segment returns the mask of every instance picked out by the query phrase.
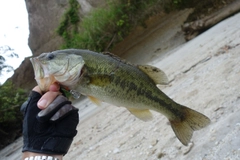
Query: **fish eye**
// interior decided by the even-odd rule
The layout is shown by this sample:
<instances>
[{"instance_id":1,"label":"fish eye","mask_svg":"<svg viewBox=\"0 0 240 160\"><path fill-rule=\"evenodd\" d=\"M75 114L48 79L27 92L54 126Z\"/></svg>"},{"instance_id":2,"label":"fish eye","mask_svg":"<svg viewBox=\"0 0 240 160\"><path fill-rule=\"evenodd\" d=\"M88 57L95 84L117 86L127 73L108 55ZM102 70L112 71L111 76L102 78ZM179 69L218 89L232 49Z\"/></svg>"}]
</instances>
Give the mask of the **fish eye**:
<instances>
[{"instance_id":1,"label":"fish eye","mask_svg":"<svg viewBox=\"0 0 240 160\"><path fill-rule=\"evenodd\" d=\"M52 54L48 54L47 58L49 59L47 60L52 60L55 56Z\"/></svg>"}]
</instances>

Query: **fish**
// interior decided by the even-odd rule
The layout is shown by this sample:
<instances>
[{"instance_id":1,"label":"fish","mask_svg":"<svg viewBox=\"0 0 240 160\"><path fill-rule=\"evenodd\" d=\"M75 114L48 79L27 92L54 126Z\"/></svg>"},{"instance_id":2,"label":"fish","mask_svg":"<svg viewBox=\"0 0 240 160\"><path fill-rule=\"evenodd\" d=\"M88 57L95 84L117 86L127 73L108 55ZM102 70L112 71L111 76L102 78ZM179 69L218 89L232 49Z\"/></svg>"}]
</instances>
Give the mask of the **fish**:
<instances>
[{"instance_id":1,"label":"fish","mask_svg":"<svg viewBox=\"0 0 240 160\"><path fill-rule=\"evenodd\" d=\"M164 115L168 119L173 130L177 138L183 145L187 146L191 140L194 131L201 129L209 125L211 121L208 117L199 112L177 103L159 89L158 85L168 85L168 79L165 73L159 68L149 65L137 65L126 61L111 53L98 53L93 51L81 49L67 49L63 50L59 50L47 53L43 53L37 57L29 59L32 63L34 70L35 78L42 91L47 91L49 86L54 83L59 83L64 88L75 91L90 98L94 102L98 104L101 101L117 106L125 107L131 114L144 121L152 120L153 116L150 110L158 112Z\"/></svg>"}]
</instances>

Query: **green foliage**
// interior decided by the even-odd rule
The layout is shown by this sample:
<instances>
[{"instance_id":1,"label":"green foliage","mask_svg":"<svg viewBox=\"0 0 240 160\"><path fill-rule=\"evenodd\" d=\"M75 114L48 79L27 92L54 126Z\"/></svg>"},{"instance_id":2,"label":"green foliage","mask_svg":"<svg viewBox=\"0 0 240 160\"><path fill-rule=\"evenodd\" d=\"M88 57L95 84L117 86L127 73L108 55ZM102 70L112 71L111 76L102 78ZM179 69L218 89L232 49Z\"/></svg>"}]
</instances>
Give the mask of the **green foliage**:
<instances>
[{"instance_id":1,"label":"green foliage","mask_svg":"<svg viewBox=\"0 0 240 160\"><path fill-rule=\"evenodd\" d=\"M135 26L139 24L143 24L145 19L154 13L152 9L157 10L156 6L160 7L162 0L148 0L150 1L142 0L116 0L114 1L108 1L107 5L102 8L95 9L88 15L83 18L80 23L74 23L74 25L69 23L69 20L66 20L66 16L70 18L69 10L75 10L74 14L75 16L77 11L75 6L71 6L64 16L65 17L57 31L58 34L64 38L65 43L61 48L77 48L88 49L101 52L111 49L114 45L125 38Z\"/></svg>"},{"instance_id":2,"label":"green foliage","mask_svg":"<svg viewBox=\"0 0 240 160\"><path fill-rule=\"evenodd\" d=\"M0 87L0 143L0 149L11 143L17 138L21 136L22 124L22 114L20 111L20 107L23 102L26 101L27 96L25 91L21 89L17 89L13 86L11 82L7 81L1 86Z\"/></svg>"},{"instance_id":3,"label":"green foliage","mask_svg":"<svg viewBox=\"0 0 240 160\"><path fill-rule=\"evenodd\" d=\"M65 42L68 43L70 42L67 40L71 39L74 34L77 33L77 26L80 21L79 14L78 16L80 6L77 0L70 0L69 3L69 8L64 15L63 18L62 23L61 21L60 25L57 29L57 33L64 38Z\"/></svg>"},{"instance_id":4,"label":"green foliage","mask_svg":"<svg viewBox=\"0 0 240 160\"><path fill-rule=\"evenodd\" d=\"M84 17L80 20L79 14L81 7L76 0L69 0L69 8L65 14L63 20L57 30L57 33L62 36L65 41L61 48L63 49L68 48L76 48L87 49L100 52L111 50L114 46L116 44L124 39L137 25L141 25L146 28L145 20L154 14L165 12L170 12L176 10L187 8L197 8L196 6L203 6L198 8L202 10L204 8L209 9L205 6L211 5L217 1L222 1L220 0L206 0L202 1L196 0L133 0L109 0L107 4L101 8L93 9L91 13ZM196 9L195 12L201 12Z\"/></svg>"},{"instance_id":5,"label":"green foliage","mask_svg":"<svg viewBox=\"0 0 240 160\"><path fill-rule=\"evenodd\" d=\"M1 126L6 124L7 123L16 121L19 116L20 112L20 108L21 104L25 101L27 96L25 91L21 89L15 89L10 81L3 84L5 85L0 86L0 122Z\"/></svg>"}]
</instances>

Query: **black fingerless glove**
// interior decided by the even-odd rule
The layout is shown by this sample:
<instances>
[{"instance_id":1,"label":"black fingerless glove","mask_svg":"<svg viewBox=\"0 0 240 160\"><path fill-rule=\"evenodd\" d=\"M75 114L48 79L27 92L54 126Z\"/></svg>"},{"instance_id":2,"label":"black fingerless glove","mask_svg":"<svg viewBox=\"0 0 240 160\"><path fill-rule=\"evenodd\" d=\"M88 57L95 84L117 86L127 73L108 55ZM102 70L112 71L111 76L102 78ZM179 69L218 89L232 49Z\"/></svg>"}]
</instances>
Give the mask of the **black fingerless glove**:
<instances>
[{"instance_id":1,"label":"black fingerless glove","mask_svg":"<svg viewBox=\"0 0 240 160\"><path fill-rule=\"evenodd\" d=\"M23 143L24 143L22 152L27 151L40 153L51 154L65 155L67 153L70 146L73 140L73 138L77 133L76 127L79 122L78 109L72 106L70 101L67 100L64 96L60 95L45 109L41 110L37 107L37 103L41 96L38 92L32 91L28 100L22 105L21 110L24 114L23 131Z\"/></svg>"}]
</instances>

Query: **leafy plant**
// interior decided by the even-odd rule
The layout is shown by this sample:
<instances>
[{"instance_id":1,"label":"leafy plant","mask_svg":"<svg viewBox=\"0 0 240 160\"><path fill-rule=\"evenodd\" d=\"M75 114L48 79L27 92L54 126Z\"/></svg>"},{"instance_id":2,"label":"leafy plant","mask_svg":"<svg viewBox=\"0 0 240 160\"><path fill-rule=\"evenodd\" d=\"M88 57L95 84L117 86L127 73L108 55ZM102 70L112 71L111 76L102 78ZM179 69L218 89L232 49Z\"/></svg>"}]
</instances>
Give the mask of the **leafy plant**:
<instances>
[{"instance_id":1,"label":"leafy plant","mask_svg":"<svg viewBox=\"0 0 240 160\"><path fill-rule=\"evenodd\" d=\"M64 15L59 27L58 27L56 31L59 35L63 37L65 41L67 46L71 45L68 43L70 43L69 39L73 39L72 38L75 33L77 33L78 28L78 24L80 21L79 14L78 16L80 6L77 0L70 0L69 3L69 8Z\"/></svg>"},{"instance_id":2,"label":"leafy plant","mask_svg":"<svg viewBox=\"0 0 240 160\"><path fill-rule=\"evenodd\" d=\"M80 6L76 7L78 5L70 5L69 10L65 13L64 18L56 32L65 39L65 43L61 48L77 48L88 49L101 52L104 51L109 50L117 43L123 40L131 31L136 25L140 24L144 24L145 19L150 16L154 13L157 13L158 9L161 8L162 0L151 0L147 1L143 0L119 0L111 1L109 0L105 7L95 9L88 15L83 18L79 24L77 20L76 23L69 23L71 18L70 10L74 10L74 16L76 19L76 13L79 12ZM72 2L77 0L70 0L71 4Z\"/></svg>"},{"instance_id":3,"label":"leafy plant","mask_svg":"<svg viewBox=\"0 0 240 160\"><path fill-rule=\"evenodd\" d=\"M1 103L0 110L0 123L6 122L6 121L10 122L11 121L15 121L17 117L16 118L16 114L18 114L20 105L26 100L26 92L22 89L15 89L11 82L9 82L7 81L4 85L0 86L0 105Z\"/></svg>"},{"instance_id":4,"label":"leafy plant","mask_svg":"<svg viewBox=\"0 0 240 160\"><path fill-rule=\"evenodd\" d=\"M0 149L6 145L12 142L13 140L21 135L22 121L22 115L20 112L20 107L22 103L26 100L27 96L25 91L21 89L16 89L11 82L7 81L1 86L0 87L0 139L1 143L0 145Z\"/></svg>"},{"instance_id":5,"label":"leafy plant","mask_svg":"<svg viewBox=\"0 0 240 160\"><path fill-rule=\"evenodd\" d=\"M151 16L163 12L170 12L176 10L187 8L196 8L198 7L195 5L202 6L197 8L203 9L209 3L211 4L221 0L202 1L196 0L144 0L108 0L106 5L101 8L93 9L91 13L84 17L80 21L79 12L81 7L76 0L69 0L70 7L64 15L63 21L61 22L57 32L65 41L61 48L63 49L68 48L76 48L87 49L96 51L100 52L107 51L111 50L116 44L124 39L133 29L136 25L140 25L146 28L145 20ZM200 11L196 9L195 13Z\"/></svg>"}]
</instances>

